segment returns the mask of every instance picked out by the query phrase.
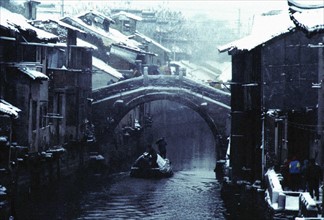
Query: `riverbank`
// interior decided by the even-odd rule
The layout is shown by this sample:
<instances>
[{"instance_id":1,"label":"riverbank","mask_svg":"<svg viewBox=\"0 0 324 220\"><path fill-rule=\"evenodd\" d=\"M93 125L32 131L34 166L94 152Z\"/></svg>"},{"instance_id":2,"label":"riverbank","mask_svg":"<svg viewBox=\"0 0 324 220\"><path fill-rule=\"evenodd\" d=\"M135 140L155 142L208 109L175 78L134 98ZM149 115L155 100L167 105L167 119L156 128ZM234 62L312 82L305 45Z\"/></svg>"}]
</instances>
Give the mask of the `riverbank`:
<instances>
[{"instance_id":1,"label":"riverbank","mask_svg":"<svg viewBox=\"0 0 324 220\"><path fill-rule=\"evenodd\" d=\"M292 220L299 219L313 219L311 220L320 219L324 219L321 214L322 212L322 189L320 189L321 193L320 200L317 201L313 200L308 192L298 191L285 191L281 186L280 175L273 170L269 169L265 175L264 180L264 185L261 185L261 181L257 181L252 184L247 181L240 181L232 182L227 176L222 180L221 195L227 210L227 219L231 220L250 219L252 218L257 220L286 219Z\"/></svg>"},{"instance_id":2,"label":"riverbank","mask_svg":"<svg viewBox=\"0 0 324 220\"><path fill-rule=\"evenodd\" d=\"M1 177L1 181L0 185L7 189L0 192L0 219L9 219L9 216L16 216L27 211L16 210L22 200L28 202L33 197L41 194L49 189L54 190L61 185L73 180L78 184L81 184L80 180L86 176L94 174L107 174L129 169L135 155L130 155L127 151L128 147L119 147L118 150L108 142L105 146L105 151L101 150L98 143L94 144L92 143L87 145L76 147L72 148L68 146L51 153L47 152L36 154L31 154L20 159L9 169L2 169L0 173ZM49 206L52 199L57 197L50 194L48 198ZM19 219L25 219L23 215Z\"/></svg>"},{"instance_id":3,"label":"riverbank","mask_svg":"<svg viewBox=\"0 0 324 220\"><path fill-rule=\"evenodd\" d=\"M249 219L253 219L268 220L272 219L267 211L266 204L264 201L264 191L259 184L252 184L248 182L244 181L239 181L234 183L226 178L222 181L221 192L221 197L223 200L227 211L226 215L226 219L231 220Z\"/></svg>"}]
</instances>

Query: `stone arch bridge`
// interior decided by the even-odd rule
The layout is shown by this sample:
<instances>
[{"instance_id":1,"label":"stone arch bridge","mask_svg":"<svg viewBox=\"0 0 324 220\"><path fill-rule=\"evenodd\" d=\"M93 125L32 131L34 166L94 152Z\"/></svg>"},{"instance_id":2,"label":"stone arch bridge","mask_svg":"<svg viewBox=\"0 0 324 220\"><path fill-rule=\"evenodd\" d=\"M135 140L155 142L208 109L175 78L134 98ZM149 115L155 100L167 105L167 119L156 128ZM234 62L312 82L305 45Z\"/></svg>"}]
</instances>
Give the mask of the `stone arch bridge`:
<instances>
[{"instance_id":1,"label":"stone arch bridge","mask_svg":"<svg viewBox=\"0 0 324 220\"><path fill-rule=\"evenodd\" d=\"M92 107L93 122L96 127L96 132L99 136L115 128L126 114L137 106L141 104L157 100L168 100L179 103L188 107L199 114L208 125L212 132L215 139L216 144L220 135L226 134L226 129L230 111L230 93L196 82L186 77L179 75L145 75L138 77L129 79L122 81L93 90L92 95L93 100Z\"/></svg>"}]
</instances>

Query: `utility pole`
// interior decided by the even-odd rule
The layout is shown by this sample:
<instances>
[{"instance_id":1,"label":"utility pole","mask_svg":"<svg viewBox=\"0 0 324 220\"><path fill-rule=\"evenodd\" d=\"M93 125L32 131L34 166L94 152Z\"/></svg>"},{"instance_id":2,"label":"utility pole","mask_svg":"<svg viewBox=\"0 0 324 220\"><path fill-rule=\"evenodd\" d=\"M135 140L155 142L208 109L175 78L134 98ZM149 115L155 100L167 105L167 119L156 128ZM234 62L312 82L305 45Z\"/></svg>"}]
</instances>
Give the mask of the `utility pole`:
<instances>
[{"instance_id":1,"label":"utility pole","mask_svg":"<svg viewBox=\"0 0 324 220\"><path fill-rule=\"evenodd\" d=\"M238 15L237 26L238 36L241 37L241 9L238 9Z\"/></svg>"},{"instance_id":2,"label":"utility pole","mask_svg":"<svg viewBox=\"0 0 324 220\"><path fill-rule=\"evenodd\" d=\"M64 0L61 0L61 9L60 13L61 17L64 17Z\"/></svg>"}]
</instances>

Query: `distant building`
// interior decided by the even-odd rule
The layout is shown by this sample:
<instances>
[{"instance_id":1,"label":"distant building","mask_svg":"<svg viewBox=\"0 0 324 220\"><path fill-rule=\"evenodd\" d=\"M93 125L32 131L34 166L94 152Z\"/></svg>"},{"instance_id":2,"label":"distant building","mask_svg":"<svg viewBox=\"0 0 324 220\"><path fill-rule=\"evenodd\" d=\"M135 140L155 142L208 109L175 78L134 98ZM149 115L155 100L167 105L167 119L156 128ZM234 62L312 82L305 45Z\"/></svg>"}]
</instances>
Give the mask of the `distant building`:
<instances>
[{"instance_id":1,"label":"distant building","mask_svg":"<svg viewBox=\"0 0 324 220\"><path fill-rule=\"evenodd\" d=\"M112 14L112 18L117 22L113 26L129 38L141 43L140 48L149 53L154 54L154 56L145 56L146 60L143 62L149 65L159 65L157 66L166 65L170 60L170 55L171 51L170 50L151 38L141 33L137 30L137 23L144 20L141 17L132 13L123 11L119 11L118 13Z\"/></svg>"},{"instance_id":2,"label":"distant building","mask_svg":"<svg viewBox=\"0 0 324 220\"><path fill-rule=\"evenodd\" d=\"M138 32L137 32L133 34L135 35L129 36L130 38L142 43L142 47L145 51L150 52L156 54L156 56L150 56L146 58L151 59L152 60L146 60L147 65L148 64L161 66L162 65L166 65L170 60L171 50L165 47L156 41Z\"/></svg>"},{"instance_id":3,"label":"distant building","mask_svg":"<svg viewBox=\"0 0 324 220\"><path fill-rule=\"evenodd\" d=\"M95 11L89 11L77 17L80 19L85 23L89 25L90 26L94 26L102 29L106 32L109 32L110 25L115 23L115 21L111 18L102 14L102 13Z\"/></svg>"},{"instance_id":4,"label":"distant building","mask_svg":"<svg viewBox=\"0 0 324 220\"><path fill-rule=\"evenodd\" d=\"M62 14L61 15L62 6L51 2L46 2L42 1L42 3L38 5L37 6L36 20L56 19L58 19L60 18Z\"/></svg>"},{"instance_id":5,"label":"distant building","mask_svg":"<svg viewBox=\"0 0 324 220\"><path fill-rule=\"evenodd\" d=\"M119 31L113 28L106 28L103 24L105 20L109 25L114 21L98 12L92 11L80 15L77 17L66 17L62 19L62 21L84 31L84 32L88 33L87 38L80 34L78 37L83 40L88 42L98 47L98 51L94 51L94 55L105 62L109 63L109 65L116 69L121 70L129 70L133 69L138 68L138 61L145 65L147 59L146 56L155 56L155 54L147 52L140 48L141 43L130 39Z\"/></svg>"},{"instance_id":6,"label":"distant building","mask_svg":"<svg viewBox=\"0 0 324 220\"><path fill-rule=\"evenodd\" d=\"M112 17L115 21L114 27L126 35L130 35L135 34L135 33L137 29L137 22L143 20L141 17L134 14L123 11L121 11L117 13L112 15Z\"/></svg>"}]
</instances>

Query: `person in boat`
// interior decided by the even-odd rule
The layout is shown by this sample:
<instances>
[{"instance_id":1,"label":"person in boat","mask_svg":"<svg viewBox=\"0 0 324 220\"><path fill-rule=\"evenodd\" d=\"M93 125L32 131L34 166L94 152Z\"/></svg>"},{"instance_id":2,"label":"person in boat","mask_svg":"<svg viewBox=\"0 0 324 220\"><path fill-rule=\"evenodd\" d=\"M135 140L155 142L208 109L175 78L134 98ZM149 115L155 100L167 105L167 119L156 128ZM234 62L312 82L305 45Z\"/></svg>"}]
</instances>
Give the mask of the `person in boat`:
<instances>
[{"instance_id":1,"label":"person in boat","mask_svg":"<svg viewBox=\"0 0 324 220\"><path fill-rule=\"evenodd\" d=\"M166 157L166 150L167 142L166 142L164 137L161 138L156 141L156 145L158 146L159 153L161 156L161 157L165 159Z\"/></svg>"},{"instance_id":2,"label":"person in boat","mask_svg":"<svg viewBox=\"0 0 324 220\"><path fill-rule=\"evenodd\" d=\"M149 163L151 167L156 167L157 165L157 154L155 150L150 143L148 146L147 144L146 151L148 154Z\"/></svg>"},{"instance_id":3,"label":"person in boat","mask_svg":"<svg viewBox=\"0 0 324 220\"><path fill-rule=\"evenodd\" d=\"M320 166L316 164L315 159L310 159L309 164L306 171L306 181L308 186L308 190L312 198L314 198L314 193L317 200L319 200L319 185L322 180L322 170Z\"/></svg>"}]
</instances>

